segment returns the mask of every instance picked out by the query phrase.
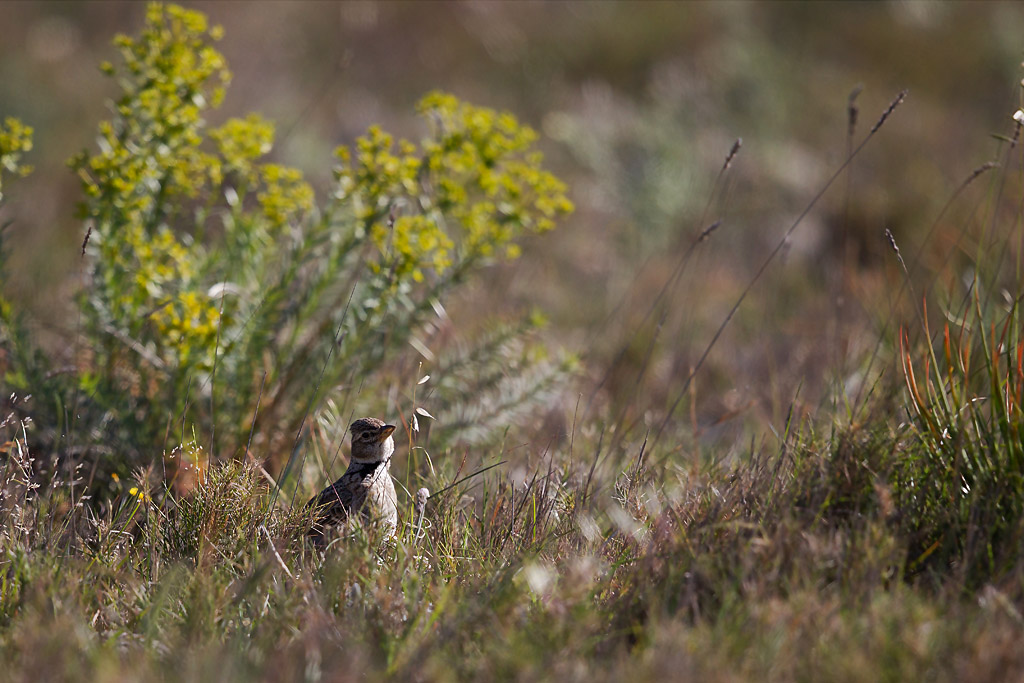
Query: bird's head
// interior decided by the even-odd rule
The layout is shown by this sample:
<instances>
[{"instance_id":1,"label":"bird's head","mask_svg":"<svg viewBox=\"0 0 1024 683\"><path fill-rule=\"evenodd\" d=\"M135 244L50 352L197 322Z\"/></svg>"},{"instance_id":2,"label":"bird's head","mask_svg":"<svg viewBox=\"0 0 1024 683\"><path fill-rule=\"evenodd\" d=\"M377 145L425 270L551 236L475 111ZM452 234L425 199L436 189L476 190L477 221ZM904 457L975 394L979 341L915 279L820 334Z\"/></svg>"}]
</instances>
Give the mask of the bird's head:
<instances>
[{"instance_id":1,"label":"bird's head","mask_svg":"<svg viewBox=\"0 0 1024 683\"><path fill-rule=\"evenodd\" d=\"M392 435L396 427L375 418L370 417L358 419L350 425L351 443L352 443L351 454L353 461L363 463L374 463L389 460L394 451L394 442Z\"/></svg>"}]
</instances>

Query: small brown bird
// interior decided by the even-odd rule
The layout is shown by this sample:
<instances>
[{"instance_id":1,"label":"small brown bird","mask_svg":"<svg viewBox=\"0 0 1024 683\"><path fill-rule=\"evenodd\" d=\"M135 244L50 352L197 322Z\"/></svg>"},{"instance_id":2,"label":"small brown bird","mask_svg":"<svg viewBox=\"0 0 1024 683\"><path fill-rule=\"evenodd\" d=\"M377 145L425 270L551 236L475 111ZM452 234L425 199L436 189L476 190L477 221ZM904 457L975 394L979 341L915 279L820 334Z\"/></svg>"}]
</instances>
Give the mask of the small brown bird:
<instances>
[{"instance_id":1,"label":"small brown bird","mask_svg":"<svg viewBox=\"0 0 1024 683\"><path fill-rule=\"evenodd\" d=\"M359 514L364 521L379 525L386 539L394 534L398 520L396 491L389 472L390 462L395 447L392 435L396 427L375 418L360 418L350 425L351 443L351 460L344 475L308 502L306 507L315 509L315 521L308 535L319 545L323 545L325 532L328 528L346 520L353 514Z\"/></svg>"}]
</instances>

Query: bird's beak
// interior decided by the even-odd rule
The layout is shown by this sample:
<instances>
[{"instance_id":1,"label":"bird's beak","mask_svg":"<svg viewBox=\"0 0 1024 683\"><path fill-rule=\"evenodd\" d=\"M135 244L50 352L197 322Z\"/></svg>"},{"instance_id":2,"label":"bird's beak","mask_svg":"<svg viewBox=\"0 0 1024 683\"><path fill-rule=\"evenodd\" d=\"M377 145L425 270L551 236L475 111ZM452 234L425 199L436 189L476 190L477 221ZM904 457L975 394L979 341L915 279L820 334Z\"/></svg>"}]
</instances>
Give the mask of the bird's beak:
<instances>
[{"instance_id":1,"label":"bird's beak","mask_svg":"<svg viewBox=\"0 0 1024 683\"><path fill-rule=\"evenodd\" d=\"M395 425L384 425L381 429L379 437L379 440L382 441L388 438L395 431L396 427Z\"/></svg>"}]
</instances>

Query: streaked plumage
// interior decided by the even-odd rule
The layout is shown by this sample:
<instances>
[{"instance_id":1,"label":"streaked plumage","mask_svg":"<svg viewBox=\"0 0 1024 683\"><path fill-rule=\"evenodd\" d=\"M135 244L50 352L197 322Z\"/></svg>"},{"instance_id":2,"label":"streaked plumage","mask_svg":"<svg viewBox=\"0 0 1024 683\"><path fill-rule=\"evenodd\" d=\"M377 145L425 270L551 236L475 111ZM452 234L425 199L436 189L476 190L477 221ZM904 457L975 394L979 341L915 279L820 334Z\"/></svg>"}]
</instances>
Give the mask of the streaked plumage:
<instances>
[{"instance_id":1,"label":"streaked plumage","mask_svg":"<svg viewBox=\"0 0 1024 683\"><path fill-rule=\"evenodd\" d=\"M358 514L365 522L379 524L386 536L392 536L397 526L397 496L389 471L391 457L394 451L394 441L392 437L395 427L375 418L362 418L352 423L349 429L351 436L352 446L350 463L344 475L308 502L306 507L316 509L316 518L309 534L319 545L323 542L325 532L331 527L346 520L353 514Z\"/></svg>"}]
</instances>

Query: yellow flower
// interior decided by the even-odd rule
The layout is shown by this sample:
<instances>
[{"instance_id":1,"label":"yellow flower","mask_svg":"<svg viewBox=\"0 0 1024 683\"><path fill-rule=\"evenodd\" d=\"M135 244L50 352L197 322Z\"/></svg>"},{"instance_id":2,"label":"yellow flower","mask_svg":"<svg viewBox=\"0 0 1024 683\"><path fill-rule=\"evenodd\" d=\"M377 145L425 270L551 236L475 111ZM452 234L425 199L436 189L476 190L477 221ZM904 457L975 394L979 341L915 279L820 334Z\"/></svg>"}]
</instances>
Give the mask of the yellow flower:
<instances>
[{"instance_id":1,"label":"yellow flower","mask_svg":"<svg viewBox=\"0 0 1024 683\"><path fill-rule=\"evenodd\" d=\"M20 120L12 117L7 117L0 126L0 200L2 200L2 187L3 175L7 173L17 176L27 176L33 168L20 162L24 153L32 150L32 139L33 131L32 127L24 125Z\"/></svg>"},{"instance_id":2,"label":"yellow flower","mask_svg":"<svg viewBox=\"0 0 1024 683\"><path fill-rule=\"evenodd\" d=\"M245 119L233 118L220 127L210 131L210 138L215 141L227 167L237 172L248 183L256 180L253 170L253 162L271 151L274 138L274 125L258 114L250 114Z\"/></svg>"},{"instance_id":3,"label":"yellow flower","mask_svg":"<svg viewBox=\"0 0 1024 683\"><path fill-rule=\"evenodd\" d=\"M350 201L354 213L380 251L380 261L369 264L378 273L383 265L400 280L423 281L425 266L440 274L454 264L480 258L517 258L522 252L517 242L528 233L541 233L554 227L554 219L574 210L564 183L542 168L543 155L531 149L538 136L531 128L520 124L512 114L470 105L447 93L433 92L422 99L417 109L431 125L433 135L418 146L395 139L375 125L356 141L354 154L341 147L336 153L340 163L335 174L338 183L335 197ZM395 207L412 208L395 220L383 221Z\"/></svg>"},{"instance_id":4,"label":"yellow flower","mask_svg":"<svg viewBox=\"0 0 1024 683\"><path fill-rule=\"evenodd\" d=\"M311 210L314 204L314 195L312 187L303 180L301 172L296 169L276 164L265 164L259 168L265 189L257 194L257 199L265 216L274 227L280 227Z\"/></svg>"}]
</instances>

